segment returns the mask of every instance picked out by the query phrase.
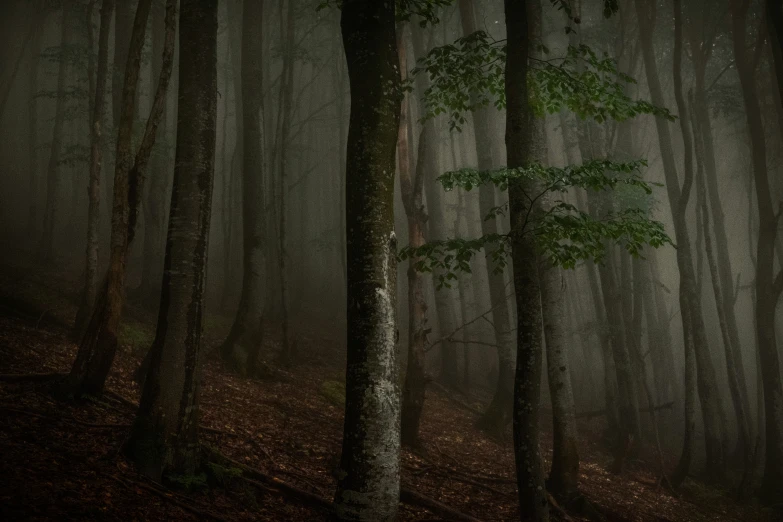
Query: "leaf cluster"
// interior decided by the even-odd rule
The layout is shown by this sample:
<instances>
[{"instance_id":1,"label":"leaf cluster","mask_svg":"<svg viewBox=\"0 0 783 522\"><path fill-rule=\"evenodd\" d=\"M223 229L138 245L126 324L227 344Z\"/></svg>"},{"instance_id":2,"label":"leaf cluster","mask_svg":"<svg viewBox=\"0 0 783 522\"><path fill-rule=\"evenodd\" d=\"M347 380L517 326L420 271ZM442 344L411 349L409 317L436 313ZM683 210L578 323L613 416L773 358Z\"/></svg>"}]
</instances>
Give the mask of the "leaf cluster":
<instances>
[{"instance_id":1,"label":"leaf cluster","mask_svg":"<svg viewBox=\"0 0 783 522\"><path fill-rule=\"evenodd\" d=\"M633 99L626 94L626 85L636 83L633 78L619 71L616 60L605 54L600 55L585 45L569 46L565 55L546 59L532 59L528 79L531 106L538 117L567 108L583 119L591 118L600 123L610 119L621 121L643 114L651 114L674 120L668 109L657 107L648 101ZM504 40L496 40L484 31L477 31L448 44L434 48L419 60L411 74L428 74L430 85L423 94L426 110L424 119L447 113L451 129L460 130L466 119L466 113L491 105L499 109L505 108L505 67L507 48ZM541 51L548 56L549 50L541 45Z\"/></svg>"}]
</instances>

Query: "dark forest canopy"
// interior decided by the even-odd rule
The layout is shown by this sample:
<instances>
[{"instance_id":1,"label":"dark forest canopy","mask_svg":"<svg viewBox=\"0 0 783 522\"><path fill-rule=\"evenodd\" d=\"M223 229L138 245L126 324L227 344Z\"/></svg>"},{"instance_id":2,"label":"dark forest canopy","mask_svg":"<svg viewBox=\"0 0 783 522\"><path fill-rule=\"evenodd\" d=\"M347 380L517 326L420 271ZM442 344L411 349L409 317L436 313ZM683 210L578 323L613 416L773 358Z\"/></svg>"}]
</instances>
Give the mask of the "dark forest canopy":
<instances>
[{"instance_id":1,"label":"dark forest canopy","mask_svg":"<svg viewBox=\"0 0 783 522\"><path fill-rule=\"evenodd\" d=\"M783 3L777 0L8 0L0 6L0 330L0 429L8 479L0 482L0 496L12 519L425 520L779 520L783 515L783 388L780 296L783 291L783 156Z\"/></svg>"}]
</instances>

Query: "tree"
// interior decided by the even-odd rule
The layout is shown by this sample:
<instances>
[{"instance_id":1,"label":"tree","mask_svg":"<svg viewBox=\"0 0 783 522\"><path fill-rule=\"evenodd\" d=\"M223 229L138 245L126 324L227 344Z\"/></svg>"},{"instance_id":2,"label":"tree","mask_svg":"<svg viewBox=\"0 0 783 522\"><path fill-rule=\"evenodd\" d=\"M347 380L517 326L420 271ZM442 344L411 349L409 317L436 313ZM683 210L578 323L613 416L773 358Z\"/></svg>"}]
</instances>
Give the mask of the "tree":
<instances>
[{"instance_id":1,"label":"tree","mask_svg":"<svg viewBox=\"0 0 783 522\"><path fill-rule=\"evenodd\" d=\"M114 7L114 0L103 0L101 10L98 49L98 59L94 100L91 122L90 164L88 194L89 198L84 288L82 292L82 298L75 322L74 331L77 335L82 332L96 299L98 282L97 277L98 270L100 203L100 184L102 161L102 150L101 146L102 128L105 109L105 100L106 84L108 76L108 45L109 33Z\"/></svg>"},{"instance_id":2,"label":"tree","mask_svg":"<svg viewBox=\"0 0 783 522\"><path fill-rule=\"evenodd\" d=\"M512 351L514 343L504 273L493 270L491 264L487 263L487 276L492 310L492 321L497 348L498 364L498 378L493 398L479 422L479 426L499 437L510 423L513 398L513 362ZM493 156L496 139L491 118L491 108L476 108L473 114L474 132L477 155L477 166L479 170L487 170L496 166ZM472 0L459 0L459 8L464 36L472 34L477 30L476 16ZM490 214L498 205L496 201L495 186L485 186L479 188L479 206L482 217ZM499 233L498 219L482 220L482 234ZM478 103L474 96L473 103Z\"/></svg>"},{"instance_id":3,"label":"tree","mask_svg":"<svg viewBox=\"0 0 783 522\"><path fill-rule=\"evenodd\" d=\"M419 443L418 435L421 416L425 399L427 380L425 365L428 324L426 298L424 292L424 277L414 268L418 260L412 257L407 271L408 287L408 355L402 399L401 436L402 444L411 447L416 447ZM424 204L424 185L426 174L427 135L423 132L420 134L415 167L410 150L410 139L413 123L410 119L410 100L407 96L401 105L398 139L398 161L399 179L403 204L408 224L408 235L411 246L415 248L424 244L427 216ZM400 69L405 76L408 71L405 35L407 23L399 27L397 35Z\"/></svg>"},{"instance_id":4,"label":"tree","mask_svg":"<svg viewBox=\"0 0 783 522\"><path fill-rule=\"evenodd\" d=\"M342 7L341 26L351 91L351 110L347 148L346 189L347 279L347 356L345 416L341 463L335 500L338 515L345 520L392 521L396 514L399 497L400 405L396 317L396 238L394 233L393 208L395 154L401 97L401 86L395 34L395 6L392 1L344 0Z\"/></svg>"},{"instance_id":5,"label":"tree","mask_svg":"<svg viewBox=\"0 0 783 522\"><path fill-rule=\"evenodd\" d=\"M125 297L125 271L130 245L134 238L146 167L165 105L165 95L171 74L174 44L176 0L166 0L166 42L163 53L163 66L145 130L134 160L131 150L131 142L141 55L148 16L151 9L151 0L140 0L135 17L123 90L123 105L117 140L114 185L109 269L94 307L85 333L80 343L77 356L63 386L65 392L73 395L98 394L102 392L116 352L118 329Z\"/></svg>"},{"instance_id":6,"label":"tree","mask_svg":"<svg viewBox=\"0 0 783 522\"><path fill-rule=\"evenodd\" d=\"M206 266L216 143L217 87L217 0L181 0L180 28L179 91L176 156L160 307L149 372L146 378L138 413L124 450L143 473L157 480L166 475L193 475L200 466L200 449L198 443L200 368Z\"/></svg>"},{"instance_id":7,"label":"tree","mask_svg":"<svg viewBox=\"0 0 783 522\"><path fill-rule=\"evenodd\" d=\"M239 305L231 331L221 347L221 357L233 368L243 374L252 374L255 370L261 338L264 300L262 292L264 284L264 189L261 122L263 107L263 92L261 88L263 77L263 45L260 33L263 19L263 2L245 0L242 16L241 83L243 142L243 178L242 207L243 229L243 265L242 288Z\"/></svg>"},{"instance_id":8,"label":"tree","mask_svg":"<svg viewBox=\"0 0 783 522\"><path fill-rule=\"evenodd\" d=\"M680 276L680 288L679 297L684 332L689 332L691 337L685 336L686 364L689 344L692 340L697 372L697 386L701 405L704 425L708 473L715 478L722 476L725 464L724 432L726 424L725 414L717 385L714 365L711 359L701 305L701 297L696 291L697 283L686 219L686 210L693 182L693 170L686 165L684 178L681 186L674 158L670 130L665 120L656 117L656 126L677 244L677 259ZM663 102L663 95L653 46L652 33L655 22L655 4L640 0L635 0L647 81L653 103L660 106ZM679 74L679 67L675 64L675 74ZM688 140L686 149L692 145ZM679 83L675 79L675 88Z\"/></svg>"},{"instance_id":9,"label":"tree","mask_svg":"<svg viewBox=\"0 0 783 522\"><path fill-rule=\"evenodd\" d=\"M732 0L730 4L734 55L739 78L750 140L753 178L755 185L759 220L756 254L755 307L756 333L764 393L766 429L766 457L760 495L767 502L777 502L783 492L783 386L775 328L775 314L780 296L783 291L783 269L775 273L775 247L781 210L774 211L767 162L766 140L755 77L764 41L760 38L752 54L748 50L746 34L749 0Z\"/></svg>"},{"instance_id":10,"label":"tree","mask_svg":"<svg viewBox=\"0 0 783 522\"><path fill-rule=\"evenodd\" d=\"M532 236L524 234L525 222L533 204L525 194L535 191L535 184L529 181L516 180L509 185L509 208L511 223L511 244L517 314L517 363L514 382L513 423L513 434L520 512L523 519L546 521L550 518L544 482L539 443L539 422L542 351L542 319L540 303L540 286L535 246ZM505 70L507 165L512 168L522 168L534 160L533 112L529 104L527 84L528 58L531 48L531 24L540 23L540 18L534 15L541 9L538 0L523 2L504 0L508 41Z\"/></svg>"},{"instance_id":11,"label":"tree","mask_svg":"<svg viewBox=\"0 0 783 522\"><path fill-rule=\"evenodd\" d=\"M779 93L778 103L783 104L783 4L778 0L766 0L766 12L769 35L770 35L773 58L773 62ZM783 120L779 123L783 128Z\"/></svg>"}]
</instances>

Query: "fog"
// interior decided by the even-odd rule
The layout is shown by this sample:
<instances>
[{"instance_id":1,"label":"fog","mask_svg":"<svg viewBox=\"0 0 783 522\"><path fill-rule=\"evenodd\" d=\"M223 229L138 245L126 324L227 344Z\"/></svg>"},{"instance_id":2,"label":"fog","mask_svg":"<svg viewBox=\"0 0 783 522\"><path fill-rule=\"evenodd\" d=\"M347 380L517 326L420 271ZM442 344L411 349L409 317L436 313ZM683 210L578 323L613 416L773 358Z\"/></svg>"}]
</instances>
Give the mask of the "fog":
<instances>
[{"instance_id":1,"label":"fog","mask_svg":"<svg viewBox=\"0 0 783 522\"><path fill-rule=\"evenodd\" d=\"M780 58L780 24L760 1L624 1L606 18L607 1L541 2L540 44L530 44L530 66L577 75L594 65L561 59L582 44L617 66L621 95L670 111L672 119L644 110L623 121L579 116L567 102L538 118L543 166L564 168L596 159L647 160L637 173L651 194L620 186L595 192L574 183L550 196L601 222L626 207L642 209L645 222L660 222L672 242L651 248L646 229L634 229L643 241L637 257L629 256L624 235L599 240L606 251L594 261L591 253L556 269L556 284L547 288L541 268L544 351L540 387L541 429L548 433L560 407L545 366L556 348L549 328L560 328L574 415L579 422L605 422L588 435L615 449L612 422L625 427L623 365L628 365L637 428L630 427L626 449L638 443L664 467L686 466L684 476L720 474L728 489L781 493L781 449L764 449L781 441L780 344L783 247L780 237L782 107L775 67ZM200 361L216 361L227 371L262 380L266 373L319 364L351 370L353 337L347 304L356 303L357 258L377 259L379 250L358 250L352 202L381 184L368 171L362 187L351 184L351 111L361 80L349 77L338 6L298 0L257 2L255 25L247 23L249 0L219 0L217 10L214 170L208 224ZM415 394L410 358L421 356L423 387L453 396L453 402L486 413L476 422L502 439L510 434L511 404L495 403L510 394L518 350L519 314L539 301L520 302L511 260L521 250L513 238L509 192L493 184L445 190L438 178L448 172L516 167L507 156L506 106L495 107L496 90L483 105L427 114L438 72L427 69L427 53L478 30L504 47L507 23L502 1L430 2L438 23L397 20L397 53L403 77L409 79L396 143L393 214L397 250L454 238L473 239L493 232L513 239L501 263L490 254L496 241L487 241L441 284L448 267L430 264L431 271L416 271L428 256L421 252L400 256L396 270L396 346L402 390L402 445L406 447L406 400ZM76 321L74 342L83 348L111 272L117 213L115 178L128 51L138 1L117 1L108 31L106 92L101 119L99 188L90 181L91 152L102 1L15 1L0 6L0 210L4 311L39 291L69 304L38 305L50 316L65 308L64 323ZM161 292L178 303L166 252L176 256L178 231L169 224L175 169L195 168L177 153L188 90L182 88L181 52L178 34L165 103L147 165L136 182L131 171L130 220L134 220L133 186L142 186L137 220L123 264L121 322L148 332L141 342L120 334L118 349L147 364L156 357L146 344L161 343ZM141 50L129 149L136 160L153 107L166 44L165 1L153 0ZM90 283L89 198L97 205L97 270ZM247 138L249 93L259 102L257 142ZM559 294L560 316L549 316L551 292ZM464 97L469 106L481 98L476 86ZM372 63L368 66L366 93L372 93ZM253 40L259 52L244 60ZM625 458L612 449L615 467ZM605 70L595 78L618 78ZM602 107L621 102L604 97Z\"/></svg>"}]
</instances>

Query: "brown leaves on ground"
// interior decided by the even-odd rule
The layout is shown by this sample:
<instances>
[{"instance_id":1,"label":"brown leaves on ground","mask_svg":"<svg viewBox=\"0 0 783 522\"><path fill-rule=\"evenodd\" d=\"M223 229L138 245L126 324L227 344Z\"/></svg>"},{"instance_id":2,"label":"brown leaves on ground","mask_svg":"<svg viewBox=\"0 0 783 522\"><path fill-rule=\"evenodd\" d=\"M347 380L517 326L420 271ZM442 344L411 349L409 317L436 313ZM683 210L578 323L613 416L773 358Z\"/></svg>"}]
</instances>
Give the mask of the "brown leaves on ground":
<instances>
[{"instance_id":1,"label":"brown leaves on ground","mask_svg":"<svg viewBox=\"0 0 783 522\"><path fill-rule=\"evenodd\" d=\"M0 473L0 502L5 520L232 520L324 520L324 514L275 488L257 489L238 487L203 489L192 492L173 492L138 477L119 451L135 412L127 400L138 401L139 389L130 379L138 363L138 352L125 346L120 350L104 397L76 402L55 400L45 384L0 383L0 447L3 455ZM321 391L324 381L342 381L344 371L318 340L303 334L299 340L300 352L313 355L274 381L250 380L225 372L218 361L209 358L203 375L202 412L202 439L229 457L322 498L331 499L336 484L334 473L339 463L343 409ZM513 453L510 442L492 440L474 428L476 415L439 389L429 388L423 418L420 450L402 452L403 486L481 520L519 520L514 482ZM597 435L600 419L583 423L581 487L587 503L607 521L764 521L772 518L757 508L735 504L729 495L693 485L677 498L658 486L655 460L633 462L622 476L608 473L610 458L601 448ZM64 331L51 322L43 325L29 313L15 314L9 305L0 309L0 374L66 372L77 350ZM421 508L401 504L399 520L434 520L439 518ZM544 433L542 450L547 461L551 452L550 436ZM571 520L587 520L571 513Z\"/></svg>"}]
</instances>

